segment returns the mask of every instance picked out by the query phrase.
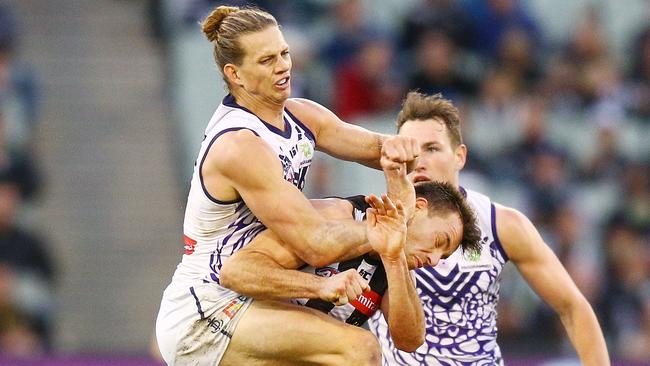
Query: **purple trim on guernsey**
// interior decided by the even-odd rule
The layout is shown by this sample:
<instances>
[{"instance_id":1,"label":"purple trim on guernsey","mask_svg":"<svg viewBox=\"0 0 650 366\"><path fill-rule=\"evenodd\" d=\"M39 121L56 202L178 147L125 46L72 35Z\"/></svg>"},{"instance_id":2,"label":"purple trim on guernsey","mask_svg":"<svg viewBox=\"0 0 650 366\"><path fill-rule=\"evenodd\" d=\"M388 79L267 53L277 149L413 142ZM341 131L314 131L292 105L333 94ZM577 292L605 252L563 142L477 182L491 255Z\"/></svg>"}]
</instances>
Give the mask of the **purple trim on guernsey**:
<instances>
[{"instance_id":1,"label":"purple trim on guernsey","mask_svg":"<svg viewBox=\"0 0 650 366\"><path fill-rule=\"evenodd\" d=\"M202 167L205 160L209 152L211 147L218 137L219 137L225 133L228 132L246 129L252 132L259 137L259 136L254 130L244 127L234 127L232 128L224 129L218 133L213 137L205 151L203 156L199 165L199 176L202 189L207 198L213 202L219 204L230 204L235 203L241 201L241 198L229 201L223 201L216 198L211 195L208 191L204 183L202 171Z\"/></svg>"},{"instance_id":2,"label":"purple trim on guernsey","mask_svg":"<svg viewBox=\"0 0 650 366\"><path fill-rule=\"evenodd\" d=\"M286 108L284 109L294 122L303 128L308 136L314 143L317 146L317 142L315 136L309 128L304 124L294 115Z\"/></svg>"},{"instance_id":3,"label":"purple trim on guernsey","mask_svg":"<svg viewBox=\"0 0 650 366\"><path fill-rule=\"evenodd\" d=\"M509 258L507 254L502 246L497 233L496 222L496 215L495 206L492 202L491 205L491 223L492 233L494 240L495 245L503 257L505 262L509 261Z\"/></svg>"},{"instance_id":4,"label":"purple trim on guernsey","mask_svg":"<svg viewBox=\"0 0 650 366\"><path fill-rule=\"evenodd\" d=\"M195 292L194 287L190 287L190 291L192 295L195 299L198 312L200 316L200 319L205 319L205 317L204 312L203 312L201 307L200 302Z\"/></svg>"},{"instance_id":5,"label":"purple trim on guernsey","mask_svg":"<svg viewBox=\"0 0 650 366\"><path fill-rule=\"evenodd\" d=\"M261 121L270 131L287 139L291 137L292 130L291 126L286 118L283 118L284 122L284 131L263 120L254 113L245 107L238 104L232 94L228 94L223 98L222 104L229 107L240 109L249 113L253 115Z\"/></svg>"},{"instance_id":6,"label":"purple trim on guernsey","mask_svg":"<svg viewBox=\"0 0 650 366\"><path fill-rule=\"evenodd\" d=\"M459 186L459 190L461 194L462 194L464 198L467 198L467 192L465 188L461 186Z\"/></svg>"}]
</instances>

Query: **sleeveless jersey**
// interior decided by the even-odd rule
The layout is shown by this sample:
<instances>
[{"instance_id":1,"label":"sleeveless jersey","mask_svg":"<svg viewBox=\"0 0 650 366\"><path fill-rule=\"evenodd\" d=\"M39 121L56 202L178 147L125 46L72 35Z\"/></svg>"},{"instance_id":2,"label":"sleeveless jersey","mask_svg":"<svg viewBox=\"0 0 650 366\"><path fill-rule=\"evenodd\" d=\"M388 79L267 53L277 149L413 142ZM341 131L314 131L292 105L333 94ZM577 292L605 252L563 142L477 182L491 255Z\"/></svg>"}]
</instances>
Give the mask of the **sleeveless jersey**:
<instances>
[{"instance_id":1,"label":"sleeveless jersey","mask_svg":"<svg viewBox=\"0 0 650 366\"><path fill-rule=\"evenodd\" d=\"M424 344L412 353L401 352L395 348L388 332L388 327L383 317L374 315L370 322L370 329L377 337L382 347L383 365L404 365L491 366L504 364L497 343L496 309L499 293L499 283L501 271L508 259L497 237L495 221L495 207L488 197L477 192L461 189L476 214L481 234L481 253L465 253L459 248L445 260L441 260L436 267L424 267L416 270L416 288L423 303L426 326L426 335Z\"/></svg>"},{"instance_id":2,"label":"sleeveless jersey","mask_svg":"<svg viewBox=\"0 0 650 366\"><path fill-rule=\"evenodd\" d=\"M237 104L233 96L228 94L213 115L207 127L194 168L184 219L184 253L172 279L172 283L197 281L219 283L219 274L224 261L244 246L266 227L255 217L243 200L221 201L210 195L205 186L201 170L208 152L222 134L243 129L249 130L259 137L274 151L281 162L285 179L302 190L307 172L315 149L315 138L311 131L285 108L283 115L285 128L281 130L262 120L247 109Z\"/></svg>"},{"instance_id":3,"label":"sleeveless jersey","mask_svg":"<svg viewBox=\"0 0 650 366\"><path fill-rule=\"evenodd\" d=\"M301 271L324 277L330 277L338 273L354 268L369 283L371 290L365 292L356 299L351 301L344 305L337 306L333 303L318 299L293 299L293 303L313 308L352 325L361 326L374 314L379 307L383 296L387 288L387 278L380 257L366 254L361 256L345 261L318 268L306 265ZM366 210L369 206L365 201L363 195L346 198L353 206L353 217L359 222L364 219Z\"/></svg>"}]
</instances>

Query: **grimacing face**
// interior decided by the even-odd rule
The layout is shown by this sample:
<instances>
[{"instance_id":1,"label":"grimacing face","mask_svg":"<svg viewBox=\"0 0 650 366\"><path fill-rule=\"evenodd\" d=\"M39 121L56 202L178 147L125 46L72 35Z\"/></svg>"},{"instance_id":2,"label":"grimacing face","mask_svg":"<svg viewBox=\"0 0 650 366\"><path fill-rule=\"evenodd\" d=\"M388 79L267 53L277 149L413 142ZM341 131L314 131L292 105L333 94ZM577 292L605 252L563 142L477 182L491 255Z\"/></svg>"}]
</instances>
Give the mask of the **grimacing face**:
<instances>
[{"instance_id":1,"label":"grimacing face","mask_svg":"<svg viewBox=\"0 0 650 366\"><path fill-rule=\"evenodd\" d=\"M408 264L410 269L419 268L425 266L436 266L439 260L446 258L454 252L460 244L462 237L463 228L461 219L458 213L451 212L437 213L429 216L425 200L419 198L417 202L424 201L424 207L420 204L416 204L416 212L412 220L409 222L405 247L405 251Z\"/></svg>"},{"instance_id":2,"label":"grimacing face","mask_svg":"<svg viewBox=\"0 0 650 366\"><path fill-rule=\"evenodd\" d=\"M283 103L289 97L291 89L290 84L290 73L292 65L289 48L279 28L273 25L261 31L243 35L238 39L245 53L241 65L236 66L236 83L242 87L245 92L258 99L276 104Z\"/></svg>"},{"instance_id":3,"label":"grimacing face","mask_svg":"<svg viewBox=\"0 0 650 366\"><path fill-rule=\"evenodd\" d=\"M466 147L462 144L454 148L452 144L447 128L443 122L436 119L430 119L426 120L410 120L405 122L401 127L399 131L399 135L413 137L418 141L421 147L421 152L417 160L415 169L409 175L409 179L414 183L421 181L442 181L447 182L457 187L459 185L458 178L459 172L463 167L465 163L466 153Z\"/></svg>"}]
</instances>

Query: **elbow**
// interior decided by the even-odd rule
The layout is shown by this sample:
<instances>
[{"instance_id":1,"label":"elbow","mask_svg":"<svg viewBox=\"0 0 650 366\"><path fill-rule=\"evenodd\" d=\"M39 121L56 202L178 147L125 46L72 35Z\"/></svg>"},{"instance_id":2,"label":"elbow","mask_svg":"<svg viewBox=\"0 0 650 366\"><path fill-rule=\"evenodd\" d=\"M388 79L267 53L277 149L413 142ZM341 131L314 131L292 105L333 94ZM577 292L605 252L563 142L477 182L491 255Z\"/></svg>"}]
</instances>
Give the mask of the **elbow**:
<instances>
[{"instance_id":1,"label":"elbow","mask_svg":"<svg viewBox=\"0 0 650 366\"><path fill-rule=\"evenodd\" d=\"M314 248L311 248L302 252L299 256L303 261L311 266L318 268L326 266L334 262L336 262L335 258L331 258L332 253L321 250L318 250Z\"/></svg>"},{"instance_id":2,"label":"elbow","mask_svg":"<svg viewBox=\"0 0 650 366\"><path fill-rule=\"evenodd\" d=\"M302 258L306 263L313 267L318 268L324 267L336 261L330 260L329 259L316 253L312 254L314 255L309 255L304 258Z\"/></svg>"},{"instance_id":3,"label":"elbow","mask_svg":"<svg viewBox=\"0 0 650 366\"><path fill-rule=\"evenodd\" d=\"M414 332L412 330L407 334L403 335L393 334L393 340L395 347L405 352L411 353L416 351L425 341L425 329L424 324L420 327L418 327L418 331Z\"/></svg>"},{"instance_id":4,"label":"elbow","mask_svg":"<svg viewBox=\"0 0 650 366\"><path fill-rule=\"evenodd\" d=\"M233 280L237 276L233 273L234 271L231 265L225 264L221 269L219 276L219 282L221 286L228 288L232 290L237 291L233 286L235 285L236 281Z\"/></svg>"},{"instance_id":5,"label":"elbow","mask_svg":"<svg viewBox=\"0 0 650 366\"><path fill-rule=\"evenodd\" d=\"M401 339L393 337L393 342L394 340L395 347L402 351L409 353L415 352L425 341L424 334L419 335L414 337L410 337L406 339Z\"/></svg>"}]
</instances>

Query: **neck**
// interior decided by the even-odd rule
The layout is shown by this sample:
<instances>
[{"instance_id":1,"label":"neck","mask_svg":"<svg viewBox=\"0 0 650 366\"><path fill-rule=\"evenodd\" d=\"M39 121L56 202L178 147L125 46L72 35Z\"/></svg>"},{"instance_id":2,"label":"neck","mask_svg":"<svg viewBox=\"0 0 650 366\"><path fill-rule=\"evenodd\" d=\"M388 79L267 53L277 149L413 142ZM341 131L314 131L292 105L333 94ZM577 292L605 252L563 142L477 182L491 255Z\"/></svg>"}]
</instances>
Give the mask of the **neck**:
<instances>
[{"instance_id":1,"label":"neck","mask_svg":"<svg viewBox=\"0 0 650 366\"><path fill-rule=\"evenodd\" d=\"M257 116L266 122L282 130L284 127L283 111L284 107L284 101L279 103L271 100L268 98L263 98L240 90L240 92L232 91L233 96L238 104L246 108L252 112Z\"/></svg>"}]
</instances>

